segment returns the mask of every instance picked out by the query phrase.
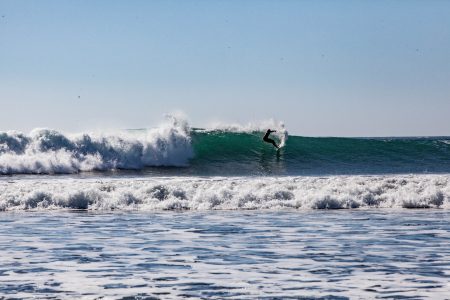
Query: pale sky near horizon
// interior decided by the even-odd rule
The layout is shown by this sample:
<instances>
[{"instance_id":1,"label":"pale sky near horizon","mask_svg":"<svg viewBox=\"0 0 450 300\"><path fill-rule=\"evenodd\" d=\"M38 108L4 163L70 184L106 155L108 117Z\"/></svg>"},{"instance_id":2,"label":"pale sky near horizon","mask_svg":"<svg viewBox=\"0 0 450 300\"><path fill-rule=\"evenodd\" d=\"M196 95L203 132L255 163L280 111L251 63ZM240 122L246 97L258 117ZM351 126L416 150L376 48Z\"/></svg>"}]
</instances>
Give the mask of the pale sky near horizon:
<instances>
[{"instance_id":1,"label":"pale sky near horizon","mask_svg":"<svg viewBox=\"0 0 450 300\"><path fill-rule=\"evenodd\" d=\"M46 1L0 0L0 131L9 130L28 131L36 127L46 127L64 131L109 130L116 128L139 128L156 126L165 112L184 111L192 126L204 127L213 122L247 123L270 118L283 121L290 133L308 136L405 136L450 135L450 1L232 1Z\"/></svg>"}]
</instances>

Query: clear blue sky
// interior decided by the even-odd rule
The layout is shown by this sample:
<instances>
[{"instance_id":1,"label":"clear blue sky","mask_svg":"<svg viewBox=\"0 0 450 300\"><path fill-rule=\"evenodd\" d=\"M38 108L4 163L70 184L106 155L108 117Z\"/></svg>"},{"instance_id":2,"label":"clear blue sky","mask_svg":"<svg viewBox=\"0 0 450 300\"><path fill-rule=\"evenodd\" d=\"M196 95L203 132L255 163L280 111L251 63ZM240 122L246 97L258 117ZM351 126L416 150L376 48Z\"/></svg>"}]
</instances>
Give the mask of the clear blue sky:
<instances>
[{"instance_id":1,"label":"clear blue sky","mask_svg":"<svg viewBox=\"0 0 450 300\"><path fill-rule=\"evenodd\" d=\"M36 127L46 127L67 131L121 128L142 128L156 125L164 113L182 110L194 126L204 126L215 121L244 123L272 117L284 121L290 133L312 136L371 136L450 135L450 1L180 1L41 1L0 0L0 130L29 130Z\"/></svg>"}]
</instances>

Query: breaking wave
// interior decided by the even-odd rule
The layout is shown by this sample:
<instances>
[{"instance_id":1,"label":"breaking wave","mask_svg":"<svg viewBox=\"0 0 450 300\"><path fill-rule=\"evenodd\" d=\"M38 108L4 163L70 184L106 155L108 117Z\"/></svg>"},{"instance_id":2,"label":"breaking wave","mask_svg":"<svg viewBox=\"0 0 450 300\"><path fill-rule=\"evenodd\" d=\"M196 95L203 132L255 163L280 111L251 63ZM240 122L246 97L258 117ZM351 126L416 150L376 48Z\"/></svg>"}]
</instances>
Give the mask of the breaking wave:
<instances>
[{"instance_id":1,"label":"breaking wave","mask_svg":"<svg viewBox=\"0 0 450 300\"><path fill-rule=\"evenodd\" d=\"M65 135L55 130L43 129L35 129L28 135L17 132L0 132L0 174L35 174L76 173L83 171L122 169L141 169L148 166L186 166L193 154L188 124L184 121L169 116L164 124L154 129L135 131L125 131L112 134L87 134Z\"/></svg>"},{"instance_id":2,"label":"breaking wave","mask_svg":"<svg viewBox=\"0 0 450 300\"><path fill-rule=\"evenodd\" d=\"M71 135L48 129L36 129L27 135L17 132L0 132L0 174L71 174L86 171L135 170L142 174L161 176L183 175L188 176L266 176L281 175L285 176L316 175L368 175L422 173L420 174L450 173L450 146L449 139L444 137L398 138L319 138L288 135L283 123L271 120L243 125L235 124L215 124L208 129L190 128L184 119L170 117L157 128L96 134L79 134ZM270 144L262 142L261 138L268 128L278 130L271 135L283 148L278 151Z\"/></svg>"},{"instance_id":3,"label":"breaking wave","mask_svg":"<svg viewBox=\"0 0 450 300\"><path fill-rule=\"evenodd\" d=\"M450 175L404 175L400 176L342 176L320 177L284 177L206 178L194 177L127 179L36 179L0 180L0 210L6 211L15 210L43 210L66 209L107 210L236 210L259 209L329 209L384 208L450 208Z\"/></svg>"}]
</instances>

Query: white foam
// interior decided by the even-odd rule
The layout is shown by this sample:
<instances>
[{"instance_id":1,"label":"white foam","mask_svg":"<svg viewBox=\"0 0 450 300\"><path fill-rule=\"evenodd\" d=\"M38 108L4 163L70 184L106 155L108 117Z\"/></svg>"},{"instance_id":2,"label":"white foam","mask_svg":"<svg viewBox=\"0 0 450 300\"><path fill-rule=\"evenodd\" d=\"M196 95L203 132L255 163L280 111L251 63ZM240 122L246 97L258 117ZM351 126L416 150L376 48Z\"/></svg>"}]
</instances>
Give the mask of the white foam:
<instances>
[{"instance_id":1,"label":"white foam","mask_svg":"<svg viewBox=\"0 0 450 300\"><path fill-rule=\"evenodd\" d=\"M146 166L185 166L193 155L189 133L189 125L183 120L169 116L165 122L156 128L138 131L125 131L106 134L89 133L83 134L64 134L54 130L44 129L35 129L28 135L13 131L0 133L0 174L32 173L33 174L74 173L82 171L105 170L120 168L129 169L139 169Z\"/></svg>"},{"instance_id":2,"label":"white foam","mask_svg":"<svg viewBox=\"0 0 450 300\"><path fill-rule=\"evenodd\" d=\"M220 178L181 177L177 178L125 179L23 179L8 181L0 180L0 210L59 209L122 210L216 210L267 209L338 209L361 208L450 208L450 175L393 175L391 176L344 176L322 177L294 177Z\"/></svg>"}]
</instances>

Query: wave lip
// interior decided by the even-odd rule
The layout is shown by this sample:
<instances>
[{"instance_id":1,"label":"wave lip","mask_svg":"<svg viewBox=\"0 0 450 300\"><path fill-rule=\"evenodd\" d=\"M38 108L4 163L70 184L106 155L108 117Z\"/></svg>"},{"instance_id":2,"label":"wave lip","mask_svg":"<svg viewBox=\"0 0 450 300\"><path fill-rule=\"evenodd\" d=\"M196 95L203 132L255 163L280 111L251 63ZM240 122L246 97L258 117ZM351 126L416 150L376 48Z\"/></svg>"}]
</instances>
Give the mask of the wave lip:
<instances>
[{"instance_id":1,"label":"wave lip","mask_svg":"<svg viewBox=\"0 0 450 300\"><path fill-rule=\"evenodd\" d=\"M272 119L267 120L253 123L251 122L243 125L236 123L232 124L220 123L216 123L211 126L210 129L204 130L207 132L217 132L240 133L265 133L267 129L277 130L273 134L272 132L272 136L276 136L279 140L280 144L279 145L280 147L284 147L288 138L288 133L283 122Z\"/></svg>"},{"instance_id":2,"label":"wave lip","mask_svg":"<svg viewBox=\"0 0 450 300\"><path fill-rule=\"evenodd\" d=\"M0 132L0 174L37 174L76 173L82 171L121 169L140 169L147 166L186 166L193 155L189 133L189 126L185 121L170 117L166 122L157 128L135 132L120 132L112 134L88 134L66 135L55 130L43 129L35 129L28 135L16 132Z\"/></svg>"},{"instance_id":3,"label":"wave lip","mask_svg":"<svg viewBox=\"0 0 450 300\"><path fill-rule=\"evenodd\" d=\"M398 175L394 176L343 176L321 177L283 177L211 178L207 179L198 177L180 178L126 179L89 180L85 179L34 180L0 181L0 210L6 211L15 210L30 210L77 209L100 210L251 210L268 209L272 210L285 209L345 209L368 208L437 208L450 209L450 175Z\"/></svg>"}]
</instances>

